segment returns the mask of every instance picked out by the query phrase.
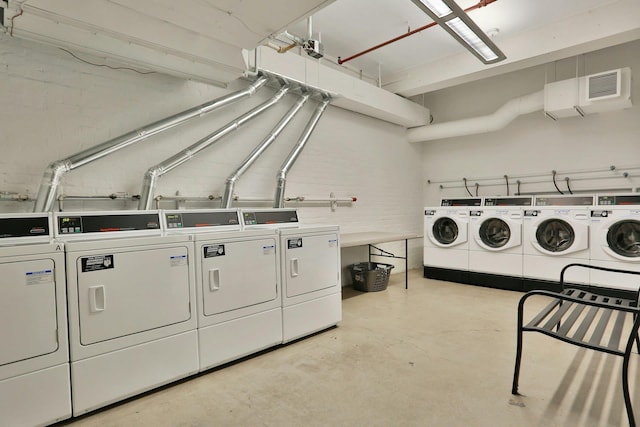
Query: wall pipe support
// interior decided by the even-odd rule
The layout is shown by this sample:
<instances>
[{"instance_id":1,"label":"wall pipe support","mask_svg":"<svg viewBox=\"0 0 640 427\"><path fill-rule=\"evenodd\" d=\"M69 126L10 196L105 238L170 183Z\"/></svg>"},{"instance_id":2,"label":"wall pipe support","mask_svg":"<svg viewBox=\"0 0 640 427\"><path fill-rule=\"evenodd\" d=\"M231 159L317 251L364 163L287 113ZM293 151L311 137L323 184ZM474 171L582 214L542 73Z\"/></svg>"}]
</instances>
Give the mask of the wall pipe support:
<instances>
[{"instance_id":1,"label":"wall pipe support","mask_svg":"<svg viewBox=\"0 0 640 427\"><path fill-rule=\"evenodd\" d=\"M242 163L238 169L228 177L226 181L225 190L221 203L221 208L230 208L232 203L233 195L233 191L236 183L241 176L262 154L275 140L282 131L300 110L309 98L311 94L305 93L301 97L290 109L275 126L267 137L263 139Z\"/></svg>"},{"instance_id":2,"label":"wall pipe support","mask_svg":"<svg viewBox=\"0 0 640 427\"><path fill-rule=\"evenodd\" d=\"M307 124L298 141L287 158L283 163L277 175L277 181L274 199L274 208L284 208L285 197L286 177L288 172L296 161L306 144L314 130L322 115L331 101L330 98L325 98L318 106Z\"/></svg>"},{"instance_id":3,"label":"wall pipe support","mask_svg":"<svg viewBox=\"0 0 640 427\"><path fill-rule=\"evenodd\" d=\"M198 141L187 148L156 165L148 169L144 177L138 206L138 210L153 209L154 192L158 179L163 175L176 168L189 160L205 149L259 115L280 101L286 94L289 90L289 85L284 85L280 89L272 98L238 117L204 138Z\"/></svg>"},{"instance_id":4,"label":"wall pipe support","mask_svg":"<svg viewBox=\"0 0 640 427\"><path fill-rule=\"evenodd\" d=\"M161 132L183 123L193 118L202 116L222 107L251 96L270 80L266 77L260 77L246 88L232 93L152 123L140 128L73 155L69 158L55 161L48 165L43 175L34 206L34 212L50 211L56 198L57 189L63 175L67 172L109 155L121 149Z\"/></svg>"}]
</instances>

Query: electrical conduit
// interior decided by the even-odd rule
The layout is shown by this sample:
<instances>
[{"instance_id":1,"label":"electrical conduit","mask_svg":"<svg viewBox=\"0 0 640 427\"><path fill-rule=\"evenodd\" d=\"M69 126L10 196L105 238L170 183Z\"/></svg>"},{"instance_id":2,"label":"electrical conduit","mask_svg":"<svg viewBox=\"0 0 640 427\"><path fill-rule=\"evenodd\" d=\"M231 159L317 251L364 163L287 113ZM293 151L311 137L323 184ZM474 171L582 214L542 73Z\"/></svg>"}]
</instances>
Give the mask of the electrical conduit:
<instances>
[{"instance_id":1,"label":"electrical conduit","mask_svg":"<svg viewBox=\"0 0 640 427\"><path fill-rule=\"evenodd\" d=\"M505 127L518 116L534 112L543 110L544 106L544 92L543 90L534 93L510 100L493 113L489 115L417 127L408 129L407 134L409 142L420 142L476 134L495 131Z\"/></svg>"},{"instance_id":2,"label":"electrical conduit","mask_svg":"<svg viewBox=\"0 0 640 427\"><path fill-rule=\"evenodd\" d=\"M184 111L130 132L78 153L68 158L55 161L49 164L43 175L34 206L34 212L43 212L51 210L55 199L59 183L65 173L111 154L121 149L161 132L183 123L193 118L202 116L222 107L251 96L269 80L265 77L260 77L246 88Z\"/></svg>"},{"instance_id":3,"label":"electrical conduit","mask_svg":"<svg viewBox=\"0 0 640 427\"><path fill-rule=\"evenodd\" d=\"M261 104L233 120L209 135L180 152L176 154L155 166L149 168L145 174L142 186L138 208L139 210L151 209L157 180L163 175L188 161L204 149L212 145L225 136L236 130L241 126L259 115L277 103L285 96L289 89L289 85L284 85L280 89L271 99Z\"/></svg>"},{"instance_id":4,"label":"electrical conduit","mask_svg":"<svg viewBox=\"0 0 640 427\"><path fill-rule=\"evenodd\" d=\"M282 131L299 111L309 98L311 94L303 94L301 97L290 109L275 126L270 133L249 155L242 163L238 169L227 178L225 188L225 192L222 198L221 207L230 209L232 201L234 186L240 177L261 155L275 140Z\"/></svg>"},{"instance_id":5,"label":"electrical conduit","mask_svg":"<svg viewBox=\"0 0 640 427\"><path fill-rule=\"evenodd\" d=\"M283 163L277 175L277 181L273 208L283 208L284 206L285 197L286 177L288 172L296 161L306 144L314 130L322 115L331 101L328 97L319 104L306 126L299 139L287 158Z\"/></svg>"}]
</instances>

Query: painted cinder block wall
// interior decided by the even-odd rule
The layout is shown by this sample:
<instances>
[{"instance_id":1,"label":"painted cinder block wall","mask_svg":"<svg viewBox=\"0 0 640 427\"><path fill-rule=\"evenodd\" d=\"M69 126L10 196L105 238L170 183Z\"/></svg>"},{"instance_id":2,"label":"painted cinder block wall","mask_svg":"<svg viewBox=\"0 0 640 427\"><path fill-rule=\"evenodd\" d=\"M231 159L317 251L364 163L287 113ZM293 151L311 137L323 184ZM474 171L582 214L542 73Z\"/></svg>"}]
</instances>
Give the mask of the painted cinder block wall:
<instances>
[{"instance_id":1,"label":"painted cinder block wall","mask_svg":"<svg viewBox=\"0 0 640 427\"><path fill-rule=\"evenodd\" d=\"M146 74L95 66L79 61L60 49L0 35L0 108L2 112L2 155L0 159L0 191L35 195L44 170L48 164L157 120L218 97L243 86L239 81L227 90L156 73ZM355 196L359 200L351 206L341 205L333 212L328 206L299 206L304 223L339 224L342 232L383 231L421 234L423 181L421 146L407 144L403 127L330 106L320 121L305 150L291 171L287 183L287 196L326 197L331 193L340 198ZM144 171L197 141L273 95L274 89L265 88L251 98L169 130L67 174L61 183L60 192L69 195L108 195L114 193L139 194ZM283 101L190 161L160 179L155 194L166 195L204 196L222 194L226 178L267 134L298 98L290 93ZM276 172L301 134L316 105L315 101L307 104L269 149L239 181L235 190L240 197L272 197L275 189ZM82 203L65 201L63 209L135 209L135 203L116 201ZM366 259L366 249L356 248L343 250L343 266ZM31 211L32 202L2 202L0 212ZM421 244L420 240L410 243L411 268L421 267ZM387 250L404 253L404 244L384 244ZM89 62L104 63L102 59L78 54ZM396 262L398 272L403 270L404 262ZM219 207L216 201L208 206Z\"/></svg>"}]
</instances>

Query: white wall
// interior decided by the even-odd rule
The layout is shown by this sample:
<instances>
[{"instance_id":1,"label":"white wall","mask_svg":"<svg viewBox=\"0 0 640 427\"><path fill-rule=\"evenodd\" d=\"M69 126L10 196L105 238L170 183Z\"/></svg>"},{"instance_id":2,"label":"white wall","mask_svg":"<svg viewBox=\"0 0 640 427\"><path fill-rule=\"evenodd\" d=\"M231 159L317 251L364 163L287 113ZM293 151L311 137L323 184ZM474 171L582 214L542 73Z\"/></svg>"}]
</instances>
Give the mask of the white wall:
<instances>
[{"instance_id":1,"label":"white wall","mask_svg":"<svg viewBox=\"0 0 640 427\"><path fill-rule=\"evenodd\" d=\"M10 38L2 34L0 41L0 108L2 112L2 155L0 159L0 191L24 193L34 197L47 164L157 120L225 94L226 90L158 74L141 74L86 64L55 48ZM355 196L359 199L352 207L341 206L334 212L327 206L300 207L303 222L339 224L342 232L379 231L421 233L421 214L423 183L421 165L422 146L407 144L404 128L334 107L328 107L307 147L289 174L286 196L328 197L332 191L337 198ZM190 145L271 96L274 90L266 88L252 98L170 130L67 174L59 190L68 195L106 195L119 192L139 194L144 172L150 167ZM188 163L161 178L155 194L205 196L223 193L225 179L266 135L295 101L295 95L287 95L284 101ZM314 102L307 105L260 160L240 179L235 191L242 197L273 197L276 172L303 129L315 106ZM93 208L112 209L135 208L135 204L113 201L91 204L67 201L64 210ZM0 202L1 212L31 211L32 202ZM366 260L366 249L344 250L344 264ZM413 268L421 266L419 248L411 254ZM403 245L391 244L384 247L403 253ZM103 59L80 56L101 64Z\"/></svg>"},{"instance_id":2,"label":"white wall","mask_svg":"<svg viewBox=\"0 0 640 427\"><path fill-rule=\"evenodd\" d=\"M561 189L566 190L565 176L569 176L572 190L576 192L602 191L612 189L640 187L640 40L557 62L426 94L415 99L430 107L435 123L492 113L507 100L541 90L545 83L574 77L578 75L586 75L627 66L632 68L632 108L620 111L552 121L540 112L519 117L501 131L462 137L451 138L418 144L424 146L423 157L424 179L433 181L425 186L424 205L437 205L441 197L468 195L462 184L462 177L467 177L473 194L477 178L496 177L495 181L480 181L479 196L506 195L503 175L511 176L510 195L515 193L515 175L546 174L543 178L522 178L521 193L555 193L551 178L551 170L558 171ZM589 174L572 172L596 168L603 171ZM623 171L629 171L629 178L622 178ZM616 171L606 171L612 165L616 166ZM439 189L440 181L450 181L441 184L447 188ZM530 183L536 180L545 182Z\"/></svg>"}]
</instances>

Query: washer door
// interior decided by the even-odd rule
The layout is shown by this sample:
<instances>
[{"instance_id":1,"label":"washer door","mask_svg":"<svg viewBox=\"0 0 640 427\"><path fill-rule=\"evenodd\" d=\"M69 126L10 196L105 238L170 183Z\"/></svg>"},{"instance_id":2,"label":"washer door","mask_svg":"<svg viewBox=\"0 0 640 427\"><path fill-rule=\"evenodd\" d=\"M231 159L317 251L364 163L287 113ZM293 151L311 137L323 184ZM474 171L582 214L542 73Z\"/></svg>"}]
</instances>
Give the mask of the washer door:
<instances>
[{"instance_id":1,"label":"washer door","mask_svg":"<svg viewBox=\"0 0 640 427\"><path fill-rule=\"evenodd\" d=\"M429 237L433 244L442 247L451 247L463 243L467 241L467 226L466 222L460 221L453 217L449 216L442 216L433 220L433 224L428 230Z\"/></svg>"},{"instance_id":2,"label":"washer door","mask_svg":"<svg viewBox=\"0 0 640 427\"><path fill-rule=\"evenodd\" d=\"M628 219L616 222L609 227L606 235L607 245L606 252L616 258L628 261L640 262L640 221Z\"/></svg>"},{"instance_id":3,"label":"washer door","mask_svg":"<svg viewBox=\"0 0 640 427\"><path fill-rule=\"evenodd\" d=\"M500 251L515 247L521 244L521 224L506 218L494 217L490 217L483 220L475 233L475 239L477 244L483 248L490 251Z\"/></svg>"},{"instance_id":4,"label":"washer door","mask_svg":"<svg viewBox=\"0 0 640 427\"><path fill-rule=\"evenodd\" d=\"M534 228L535 240L530 241L538 251L550 256L562 256L588 249L588 225L580 220L577 221L567 217L550 217L539 221Z\"/></svg>"}]
</instances>

